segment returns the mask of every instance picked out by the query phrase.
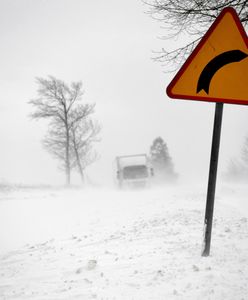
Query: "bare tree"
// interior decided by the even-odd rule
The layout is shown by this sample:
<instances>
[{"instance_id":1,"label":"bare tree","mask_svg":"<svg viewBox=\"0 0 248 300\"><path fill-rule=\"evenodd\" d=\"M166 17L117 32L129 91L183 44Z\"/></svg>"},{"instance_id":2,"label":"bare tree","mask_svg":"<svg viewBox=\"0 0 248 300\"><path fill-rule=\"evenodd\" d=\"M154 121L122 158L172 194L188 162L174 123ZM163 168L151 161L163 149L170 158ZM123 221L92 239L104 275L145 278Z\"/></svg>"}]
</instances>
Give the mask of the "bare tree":
<instances>
[{"instance_id":1,"label":"bare tree","mask_svg":"<svg viewBox=\"0 0 248 300\"><path fill-rule=\"evenodd\" d=\"M37 78L37 82L39 86L38 91L38 97L28 102L33 106L34 112L30 115L34 119L48 119L50 120L48 132L43 142L45 146L56 158L60 160L62 169L65 169L66 178L66 182L69 186L71 179L72 159L74 154L71 151L71 131L73 126L81 124L90 112L92 112L94 108L94 104L87 104L83 105L78 103L82 98L83 93L82 88L82 82L72 82L70 86L55 77L49 76L48 79L41 78Z\"/></svg>"},{"instance_id":2,"label":"bare tree","mask_svg":"<svg viewBox=\"0 0 248 300\"><path fill-rule=\"evenodd\" d=\"M226 179L231 180L229 179L236 181L243 181L247 182L248 176L248 136L246 136L244 140L244 142L243 146L241 150L241 155L238 157L232 158L229 162L227 170L225 174Z\"/></svg>"},{"instance_id":3,"label":"bare tree","mask_svg":"<svg viewBox=\"0 0 248 300\"><path fill-rule=\"evenodd\" d=\"M186 57L190 54L206 31L223 9L230 6L236 9L242 23L246 27L248 23L248 0L143 0L149 7L149 12L153 18L163 23L163 26L167 33L163 38L167 39L170 38L183 36L183 37L187 36L191 41L180 47L173 50L169 50L163 49L157 53L154 59L165 64L169 72L176 69L185 61Z\"/></svg>"},{"instance_id":4,"label":"bare tree","mask_svg":"<svg viewBox=\"0 0 248 300\"><path fill-rule=\"evenodd\" d=\"M66 177L68 181L67 173L68 163L69 165L69 171L71 171L71 160L70 155L71 157L70 149L69 152L69 160L67 157L67 137L64 126L62 124L58 124L54 122L51 122L48 127L48 131L46 135L43 140L43 144L46 149L57 159L60 161L60 169L66 172ZM69 182L67 181L67 184L71 183Z\"/></svg>"},{"instance_id":5,"label":"bare tree","mask_svg":"<svg viewBox=\"0 0 248 300\"><path fill-rule=\"evenodd\" d=\"M244 164L246 165L246 166L248 170L248 136L246 136L244 142L244 143L241 154L241 158Z\"/></svg>"},{"instance_id":6,"label":"bare tree","mask_svg":"<svg viewBox=\"0 0 248 300\"><path fill-rule=\"evenodd\" d=\"M95 121L94 121L88 117L94 112L94 106L85 106L83 107L79 107L74 111L72 116L73 120L71 123L70 131L71 141L71 151L73 158L72 163L72 167L76 167L80 175L82 181L84 184L84 169L89 165L93 163L98 157L96 152L92 148L93 143L99 141L98 135L101 129L100 125Z\"/></svg>"}]
</instances>

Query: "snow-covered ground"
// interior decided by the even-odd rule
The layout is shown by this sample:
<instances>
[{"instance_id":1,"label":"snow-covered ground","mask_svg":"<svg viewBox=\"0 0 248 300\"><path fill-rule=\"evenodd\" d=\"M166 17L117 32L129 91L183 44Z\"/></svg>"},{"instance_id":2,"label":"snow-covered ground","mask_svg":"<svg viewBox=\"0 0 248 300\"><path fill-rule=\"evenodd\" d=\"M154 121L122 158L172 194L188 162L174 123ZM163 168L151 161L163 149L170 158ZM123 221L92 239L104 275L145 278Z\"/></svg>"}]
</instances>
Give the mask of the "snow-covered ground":
<instances>
[{"instance_id":1,"label":"snow-covered ground","mask_svg":"<svg viewBox=\"0 0 248 300\"><path fill-rule=\"evenodd\" d=\"M211 253L210 257L201 257L201 249L206 192L206 185L185 187L178 186L140 191L123 191L93 190L17 189L0 192L0 299L47 299L51 300L62 299L104 299L151 300L184 299L226 299L235 300L248 298L248 187L238 186L232 187L224 186L219 188L216 196Z\"/></svg>"}]
</instances>

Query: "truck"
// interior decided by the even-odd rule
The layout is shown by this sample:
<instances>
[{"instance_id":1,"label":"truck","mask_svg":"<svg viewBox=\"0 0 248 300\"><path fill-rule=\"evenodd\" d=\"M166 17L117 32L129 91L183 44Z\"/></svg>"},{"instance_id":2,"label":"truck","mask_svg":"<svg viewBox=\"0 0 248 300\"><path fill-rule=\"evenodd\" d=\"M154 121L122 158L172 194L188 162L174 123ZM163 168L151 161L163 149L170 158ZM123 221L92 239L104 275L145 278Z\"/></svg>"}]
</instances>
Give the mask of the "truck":
<instances>
[{"instance_id":1,"label":"truck","mask_svg":"<svg viewBox=\"0 0 248 300\"><path fill-rule=\"evenodd\" d=\"M119 188L131 188L146 187L150 185L151 178L153 175L153 170L150 165L150 163L147 154L134 154L136 155L131 155L117 156L116 159L117 172L116 176Z\"/></svg>"}]
</instances>

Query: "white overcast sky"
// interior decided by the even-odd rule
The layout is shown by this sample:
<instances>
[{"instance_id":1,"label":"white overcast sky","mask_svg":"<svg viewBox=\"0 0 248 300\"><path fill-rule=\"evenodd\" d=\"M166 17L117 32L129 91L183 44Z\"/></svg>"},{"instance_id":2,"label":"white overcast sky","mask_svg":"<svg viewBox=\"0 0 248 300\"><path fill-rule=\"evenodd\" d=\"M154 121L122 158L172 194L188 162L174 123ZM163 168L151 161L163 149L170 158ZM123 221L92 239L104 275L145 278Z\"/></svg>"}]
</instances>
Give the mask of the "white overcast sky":
<instances>
[{"instance_id":1,"label":"white overcast sky","mask_svg":"<svg viewBox=\"0 0 248 300\"><path fill-rule=\"evenodd\" d=\"M95 0L0 0L0 37L1 41L0 62L0 181L31 184L64 184L64 174L58 170L58 163L42 148L41 141L46 131L46 121L31 121L28 116L30 109L28 101L36 96L36 88L35 77L44 77L52 75L67 82L82 80L85 91L84 102L96 102L96 117L102 125L101 141L97 146L101 158L86 172L92 181L100 184L112 181L112 167L115 156L126 154L147 153L154 137L160 136L166 141L177 172L184 178L207 179L215 104L199 102L170 100L166 95L165 90L174 74L166 74L161 66L151 60L153 50L175 46L181 41L163 41L157 38L164 33L159 24L144 13L147 9L140 0ZM240 154L244 137L248 132L248 108L244 106L225 105L222 132L220 159L220 172L224 172L227 167L229 159Z\"/></svg>"}]
</instances>

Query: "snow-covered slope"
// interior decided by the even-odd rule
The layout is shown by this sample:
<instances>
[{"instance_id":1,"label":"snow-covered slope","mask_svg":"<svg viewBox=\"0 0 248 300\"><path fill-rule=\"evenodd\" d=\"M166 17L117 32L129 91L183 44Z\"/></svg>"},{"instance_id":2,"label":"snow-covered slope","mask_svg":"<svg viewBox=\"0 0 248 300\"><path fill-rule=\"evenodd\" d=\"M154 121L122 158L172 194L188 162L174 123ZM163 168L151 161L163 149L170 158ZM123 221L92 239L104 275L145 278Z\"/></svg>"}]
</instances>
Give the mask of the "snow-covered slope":
<instances>
[{"instance_id":1,"label":"snow-covered slope","mask_svg":"<svg viewBox=\"0 0 248 300\"><path fill-rule=\"evenodd\" d=\"M129 191L124 192L101 190L96 191L84 190L17 190L0 193L0 299L79 299L83 300L94 299L141 299L163 300L168 299L247 299L248 291L248 207L246 199L248 188L240 187L231 188L223 186L217 193L215 208L212 240L211 257L201 257L201 249L205 203L205 187L184 187L174 186L159 190Z\"/></svg>"}]
</instances>

